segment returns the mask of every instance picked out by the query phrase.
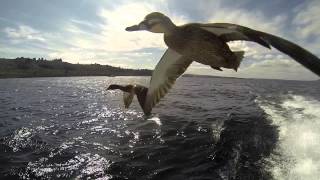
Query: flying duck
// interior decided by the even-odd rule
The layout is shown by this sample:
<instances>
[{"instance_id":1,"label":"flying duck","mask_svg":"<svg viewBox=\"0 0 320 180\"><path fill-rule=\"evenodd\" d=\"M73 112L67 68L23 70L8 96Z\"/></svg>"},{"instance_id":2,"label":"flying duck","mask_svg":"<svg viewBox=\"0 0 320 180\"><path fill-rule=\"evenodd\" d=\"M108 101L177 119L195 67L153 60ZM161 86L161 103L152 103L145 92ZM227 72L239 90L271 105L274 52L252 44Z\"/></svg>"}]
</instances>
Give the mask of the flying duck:
<instances>
[{"instance_id":1,"label":"flying duck","mask_svg":"<svg viewBox=\"0 0 320 180\"><path fill-rule=\"evenodd\" d=\"M146 30L155 33L164 33L164 41L168 48L156 66L154 70L150 81L149 90L146 90L146 94L143 103L140 103L145 113L149 114L153 108L172 86L178 77L182 75L193 61L210 66L216 70L222 71L221 67L237 70L244 55L244 51L231 51L227 42L241 40L255 42L271 50L271 46L286 54L319 76L320 76L320 59L303 48L289 41L271 34L251 29L240 25L227 23L207 23L209 24L193 23L187 24L180 26L176 26L168 17L158 12L154 12L147 15L143 21L138 24L126 28L126 31L133 31Z\"/></svg>"}]
</instances>

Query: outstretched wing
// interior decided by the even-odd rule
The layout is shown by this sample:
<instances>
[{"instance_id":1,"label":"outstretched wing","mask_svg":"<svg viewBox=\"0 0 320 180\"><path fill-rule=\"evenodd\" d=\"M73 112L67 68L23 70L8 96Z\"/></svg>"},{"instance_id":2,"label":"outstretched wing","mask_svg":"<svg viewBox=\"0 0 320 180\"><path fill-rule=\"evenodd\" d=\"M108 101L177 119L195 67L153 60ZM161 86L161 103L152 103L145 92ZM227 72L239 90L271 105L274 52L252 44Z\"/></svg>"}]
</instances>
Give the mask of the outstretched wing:
<instances>
[{"instance_id":1,"label":"outstretched wing","mask_svg":"<svg viewBox=\"0 0 320 180\"><path fill-rule=\"evenodd\" d=\"M159 102L162 97L164 97L175 82L177 78L183 74L187 68L192 62L192 60L184 57L173 50L168 48L156 66L153 72L151 79L149 88L147 93L146 100L144 106L144 112L149 115L151 111L154 106Z\"/></svg>"},{"instance_id":2,"label":"outstretched wing","mask_svg":"<svg viewBox=\"0 0 320 180\"><path fill-rule=\"evenodd\" d=\"M208 31L213 33L219 37L226 42L239 40L252 41L257 43L269 49L271 45L280 51L288 55L295 60L319 76L320 76L320 59L305 49L292 42L289 41L271 34L251 29L250 28L234 24L226 23L214 23L210 24L195 24Z\"/></svg>"}]
</instances>

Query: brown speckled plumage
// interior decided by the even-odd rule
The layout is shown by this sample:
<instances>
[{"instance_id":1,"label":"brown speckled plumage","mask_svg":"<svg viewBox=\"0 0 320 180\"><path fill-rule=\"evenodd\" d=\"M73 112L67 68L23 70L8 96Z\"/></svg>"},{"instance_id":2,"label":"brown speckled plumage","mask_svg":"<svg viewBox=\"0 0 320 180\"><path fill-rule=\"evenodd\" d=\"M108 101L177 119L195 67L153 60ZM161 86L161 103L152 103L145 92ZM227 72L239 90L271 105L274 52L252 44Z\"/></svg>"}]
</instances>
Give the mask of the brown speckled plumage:
<instances>
[{"instance_id":1,"label":"brown speckled plumage","mask_svg":"<svg viewBox=\"0 0 320 180\"><path fill-rule=\"evenodd\" d=\"M176 26L168 17L158 12L153 12L146 16L144 20L137 25L131 26L126 28L127 31L133 31L146 30L155 33L163 33L165 42L168 48L154 69L149 88L145 98L146 99L143 108L145 113L150 113L152 109L169 90L175 82L176 79L184 73L190 64L194 61L210 66L215 70L222 71L221 67L237 70L244 55L244 51L231 51L227 42L242 40L255 42L269 49L273 47L286 54L313 72L320 76L320 62L319 58L303 48L287 40L267 33L255 30L239 25L227 23L211 23L205 24L197 23L193 23L180 26Z\"/></svg>"},{"instance_id":2,"label":"brown speckled plumage","mask_svg":"<svg viewBox=\"0 0 320 180\"><path fill-rule=\"evenodd\" d=\"M164 34L164 40L167 46L172 49L184 56L189 57L193 60L202 64L208 65L216 67L233 68L234 62L236 61L236 57L227 44L224 42L217 36L196 26L192 24L186 24L188 25L178 26L169 34Z\"/></svg>"}]
</instances>

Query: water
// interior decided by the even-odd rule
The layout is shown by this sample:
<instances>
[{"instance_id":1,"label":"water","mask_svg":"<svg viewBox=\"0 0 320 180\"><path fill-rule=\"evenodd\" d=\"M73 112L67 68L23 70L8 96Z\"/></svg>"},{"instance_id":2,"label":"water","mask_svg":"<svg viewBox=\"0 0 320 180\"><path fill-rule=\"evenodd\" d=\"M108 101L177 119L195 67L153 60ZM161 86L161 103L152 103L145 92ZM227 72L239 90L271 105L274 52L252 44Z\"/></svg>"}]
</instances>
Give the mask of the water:
<instances>
[{"instance_id":1,"label":"water","mask_svg":"<svg viewBox=\"0 0 320 180\"><path fill-rule=\"evenodd\" d=\"M279 179L316 180L320 179L320 86L319 81L308 82L296 81L252 80L225 78L181 77L172 90L154 110L151 118L144 117L136 100L130 109L123 109L122 92L104 90L111 83L134 83L147 84L148 77L69 77L65 78L0 79L0 179L256 179Z\"/></svg>"}]
</instances>

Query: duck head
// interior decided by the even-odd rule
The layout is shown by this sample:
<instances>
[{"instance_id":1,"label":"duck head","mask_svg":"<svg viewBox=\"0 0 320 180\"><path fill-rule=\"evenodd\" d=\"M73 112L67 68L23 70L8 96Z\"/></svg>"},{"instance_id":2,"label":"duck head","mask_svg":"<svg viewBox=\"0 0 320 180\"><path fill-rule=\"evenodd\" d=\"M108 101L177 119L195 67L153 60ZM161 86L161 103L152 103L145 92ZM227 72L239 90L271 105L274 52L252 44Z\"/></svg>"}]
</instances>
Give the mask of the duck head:
<instances>
[{"instance_id":1,"label":"duck head","mask_svg":"<svg viewBox=\"0 0 320 180\"><path fill-rule=\"evenodd\" d=\"M126 28L126 31L137 31L146 30L155 33L169 33L176 27L174 23L168 17L161 13L157 12L155 12L148 14L144 19L144 20L137 25L134 25Z\"/></svg>"}]
</instances>

